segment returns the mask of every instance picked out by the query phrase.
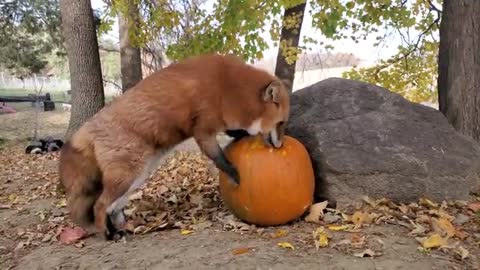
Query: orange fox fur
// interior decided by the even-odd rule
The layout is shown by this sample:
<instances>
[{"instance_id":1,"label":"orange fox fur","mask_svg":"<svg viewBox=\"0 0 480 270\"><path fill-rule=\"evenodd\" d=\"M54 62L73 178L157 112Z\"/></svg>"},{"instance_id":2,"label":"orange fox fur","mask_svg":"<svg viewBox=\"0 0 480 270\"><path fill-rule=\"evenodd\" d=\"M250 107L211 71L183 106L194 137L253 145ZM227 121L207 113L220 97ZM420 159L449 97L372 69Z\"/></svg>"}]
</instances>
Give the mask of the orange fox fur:
<instances>
[{"instance_id":1,"label":"orange fox fur","mask_svg":"<svg viewBox=\"0 0 480 270\"><path fill-rule=\"evenodd\" d=\"M139 187L156 167L166 152L172 147L191 137L195 139L203 153L213 160L217 167L230 175L233 181L238 182L238 173L225 157L216 140L216 133L231 130L244 130L250 134L263 134L266 141L276 147L281 147L284 125L288 121L289 109L289 93L283 82L271 74L248 65L235 56L222 56L213 54L195 57L169 66L147 77L100 111L77 130L62 148L59 167L61 183L65 189L68 200L68 206L71 217L75 222L83 226L94 224L98 232L104 233L107 239L124 236L120 228L124 223L123 208L127 202L126 193Z\"/></svg>"}]
</instances>

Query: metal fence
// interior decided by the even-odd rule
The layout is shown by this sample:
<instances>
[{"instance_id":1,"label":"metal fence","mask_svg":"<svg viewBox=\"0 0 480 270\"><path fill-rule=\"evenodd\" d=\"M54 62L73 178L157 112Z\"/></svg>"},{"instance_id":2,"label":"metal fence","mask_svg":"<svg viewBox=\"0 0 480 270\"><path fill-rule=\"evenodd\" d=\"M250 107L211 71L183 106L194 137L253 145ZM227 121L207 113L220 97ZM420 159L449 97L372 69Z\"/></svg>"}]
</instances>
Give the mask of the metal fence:
<instances>
[{"instance_id":1,"label":"metal fence","mask_svg":"<svg viewBox=\"0 0 480 270\"><path fill-rule=\"evenodd\" d=\"M0 72L0 90L7 90L10 92L16 92L23 93L28 92L33 93L42 89L42 93L48 92L53 93L66 93L66 91L70 90L70 81L67 79L62 79L55 76L39 76L35 75L26 78L20 79L4 72ZM110 83L106 83L104 86L104 91L106 96L113 96L118 94L122 91L118 87ZM118 85L121 85L121 82L114 82Z\"/></svg>"}]
</instances>

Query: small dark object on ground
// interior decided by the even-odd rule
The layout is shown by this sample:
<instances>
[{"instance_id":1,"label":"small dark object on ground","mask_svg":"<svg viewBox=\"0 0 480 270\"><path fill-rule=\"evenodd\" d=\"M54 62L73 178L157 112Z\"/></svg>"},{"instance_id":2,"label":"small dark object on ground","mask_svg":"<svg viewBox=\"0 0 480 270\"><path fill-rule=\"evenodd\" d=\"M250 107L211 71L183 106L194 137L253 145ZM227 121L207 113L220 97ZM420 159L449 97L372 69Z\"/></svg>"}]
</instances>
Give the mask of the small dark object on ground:
<instances>
[{"instance_id":1,"label":"small dark object on ground","mask_svg":"<svg viewBox=\"0 0 480 270\"><path fill-rule=\"evenodd\" d=\"M63 141L58 139L55 139L48 137L47 138L38 140L37 142L33 142L32 144L28 145L25 151L26 154L45 154L43 153L58 151L63 145Z\"/></svg>"}]
</instances>

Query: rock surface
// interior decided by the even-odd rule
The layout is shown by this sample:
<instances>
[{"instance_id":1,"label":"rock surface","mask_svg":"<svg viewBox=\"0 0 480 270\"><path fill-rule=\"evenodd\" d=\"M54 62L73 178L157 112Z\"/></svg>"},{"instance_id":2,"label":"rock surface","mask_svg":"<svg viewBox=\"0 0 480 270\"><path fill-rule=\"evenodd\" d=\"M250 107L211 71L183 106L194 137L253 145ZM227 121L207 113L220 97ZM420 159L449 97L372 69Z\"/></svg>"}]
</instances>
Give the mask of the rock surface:
<instances>
[{"instance_id":1,"label":"rock surface","mask_svg":"<svg viewBox=\"0 0 480 270\"><path fill-rule=\"evenodd\" d=\"M377 86L347 79L331 78L292 93L291 114L286 133L300 140L307 148L312 158L316 172L316 200L327 199L341 203L367 195L373 197L386 197L398 202L410 202L425 197L435 200L467 199L473 189L477 191L480 184L480 147L471 139L456 132L439 111L426 106L410 102L399 95Z\"/></svg>"}]
</instances>

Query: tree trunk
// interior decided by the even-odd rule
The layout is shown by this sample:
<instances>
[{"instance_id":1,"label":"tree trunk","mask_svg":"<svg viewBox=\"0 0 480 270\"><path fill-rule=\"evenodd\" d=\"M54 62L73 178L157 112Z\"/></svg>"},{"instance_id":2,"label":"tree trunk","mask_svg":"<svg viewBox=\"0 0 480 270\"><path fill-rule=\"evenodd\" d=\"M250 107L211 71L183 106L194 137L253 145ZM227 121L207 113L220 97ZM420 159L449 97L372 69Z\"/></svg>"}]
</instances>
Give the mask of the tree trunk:
<instances>
[{"instance_id":1,"label":"tree trunk","mask_svg":"<svg viewBox=\"0 0 480 270\"><path fill-rule=\"evenodd\" d=\"M96 31L92 9L90 0L79 0L73 1L65 0L61 0L60 5L63 33L66 43L66 48L69 65L71 88L71 98L72 104L71 117L66 135L67 139L74 132L88 119L100 110L104 105L104 96L101 65Z\"/></svg>"},{"instance_id":2,"label":"tree trunk","mask_svg":"<svg viewBox=\"0 0 480 270\"><path fill-rule=\"evenodd\" d=\"M286 9L284 13L283 19L293 16L298 16L299 24L297 27L293 26L288 26L283 25L282 27L280 40L286 40L288 43L288 47L293 47L297 48L298 46L303 20L306 2L296 6ZM276 63L275 71L275 75L280 78L286 80L290 81L289 90L292 91L293 84L295 75L296 61L293 61L293 63L288 63L283 54L282 46L279 46Z\"/></svg>"},{"instance_id":3,"label":"tree trunk","mask_svg":"<svg viewBox=\"0 0 480 270\"><path fill-rule=\"evenodd\" d=\"M478 142L480 141L480 1L476 0L444 0L440 30L439 67L438 87L439 99L439 108L456 130L465 135L472 137Z\"/></svg>"},{"instance_id":4,"label":"tree trunk","mask_svg":"<svg viewBox=\"0 0 480 270\"><path fill-rule=\"evenodd\" d=\"M142 68L141 53L140 48L132 46L132 43L129 37L130 24L134 23L136 16L138 16L138 12L134 5L130 2L129 14L128 18L122 14L119 14L119 31L120 47L121 69L122 88L123 92L127 91L129 89L142 79Z\"/></svg>"}]
</instances>

